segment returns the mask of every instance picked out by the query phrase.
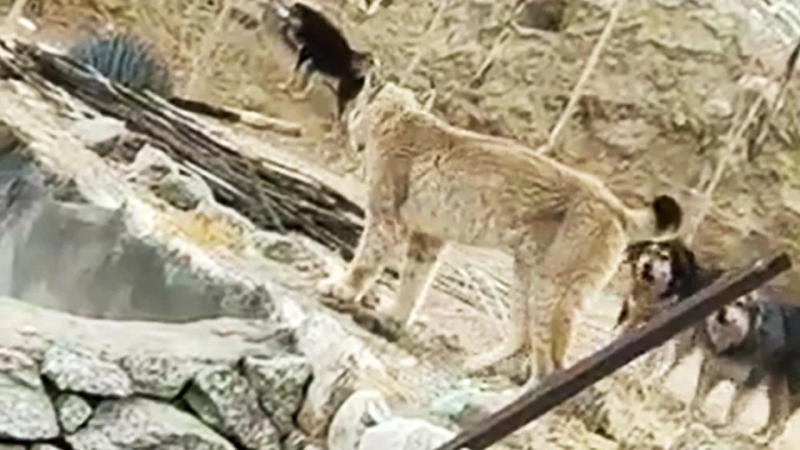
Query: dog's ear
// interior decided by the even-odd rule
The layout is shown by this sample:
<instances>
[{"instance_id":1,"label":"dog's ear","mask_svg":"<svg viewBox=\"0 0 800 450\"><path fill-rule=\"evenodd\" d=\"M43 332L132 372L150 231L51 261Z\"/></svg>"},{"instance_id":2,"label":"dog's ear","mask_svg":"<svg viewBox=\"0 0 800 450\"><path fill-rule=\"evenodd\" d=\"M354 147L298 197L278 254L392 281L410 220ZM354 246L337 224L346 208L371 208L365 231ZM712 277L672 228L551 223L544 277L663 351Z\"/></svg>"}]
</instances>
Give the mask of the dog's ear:
<instances>
[{"instance_id":1,"label":"dog's ear","mask_svg":"<svg viewBox=\"0 0 800 450\"><path fill-rule=\"evenodd\" d=\"M652 206L656 224L656 231L660 233L672 233L678 231L682 224L682 216L683 212L681 207L673 197L666 195L658 195L653 201Z\"/></svg>"},{"instance_id":2,"label":"dog's ear","mask_svg":"<svg viewBox=\"0 0 800 450\"><path fill-rule=\"evenodd\" d=\"M652 243L649 241L642 241L631 244L626 248L623 260L623 264L631 264L635 262L640 256L646 247Z\"/></svg>"},{"instance_id":3,"label":"dog's ear","mask_svg":"<svg viewBox=\"0 0 800 450\"><path fill-rule=\"evenodd\" d=\"M671 248L671 254L673 258L672 268L677 277L681 278L680 283L688 285L696 285L701 275L701 270L697 262L696 256L694 252L680 240L676 239L670 242Z\"/></svg>"}]
</instances>

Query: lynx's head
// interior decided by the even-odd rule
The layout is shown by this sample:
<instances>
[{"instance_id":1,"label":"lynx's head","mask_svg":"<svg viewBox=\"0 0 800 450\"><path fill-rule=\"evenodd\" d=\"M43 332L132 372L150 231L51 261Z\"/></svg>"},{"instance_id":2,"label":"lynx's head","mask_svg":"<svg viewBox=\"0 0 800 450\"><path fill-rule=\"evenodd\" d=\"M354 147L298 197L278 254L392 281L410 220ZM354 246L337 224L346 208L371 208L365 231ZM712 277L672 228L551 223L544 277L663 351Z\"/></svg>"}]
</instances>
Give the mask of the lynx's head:
<instances>
[{"instance_id":1,"label":"lynx's head","mask_svg":"<svg viewBox=\"0 0 800 450\"><path fill-rule=\"evenodd\" d=\"M363 87L353 103L353 108L347 116L347 128L351 149L361 151L365 146L369 132L373 124L380 123L392 115L405 112L409 110L413 111L422 109L412 90L400 86L394 82L388 80L382 76L379 65L367 73Z\"/></svg>"}]
</instances>

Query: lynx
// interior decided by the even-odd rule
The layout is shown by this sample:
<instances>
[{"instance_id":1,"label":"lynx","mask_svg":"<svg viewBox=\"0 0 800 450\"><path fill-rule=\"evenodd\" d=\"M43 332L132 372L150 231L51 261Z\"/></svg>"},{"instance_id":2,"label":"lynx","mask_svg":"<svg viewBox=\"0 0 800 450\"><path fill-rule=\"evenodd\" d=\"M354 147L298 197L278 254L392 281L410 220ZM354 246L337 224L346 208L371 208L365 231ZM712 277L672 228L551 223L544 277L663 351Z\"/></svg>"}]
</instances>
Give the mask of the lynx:
<instances>
[{"instance_id":1,"label":"lynx","mask_svg":"<svg viewBox=\"0 0 800 450\"><path fill-rule=\"evenodd\" d=\"M475 371L506 358L528 345L534 381L562 368L571 333L573 318L582 301L604 287L623 260L627 246L633 242L672 237L681 225L682 209L673 197L660 195L646 208L630 209L597 178L540 155L513 140L476 133L450 125L423 109L410 91L388 81L368 102L366 92L358 98L348 126L352 137L365 147L368 195L365 227L354 257L343 275L330 277L317 285L321 293L346 301L357 301L372 284L388 259L406 257L394 305L378 318L388 335L406 328L426 293L436 271L438 257L447 243L498 248L513 254L515 280L511 299L513 324L510 337L500 348L467 361L467 370Z\"/></svg>"}]
</instances>

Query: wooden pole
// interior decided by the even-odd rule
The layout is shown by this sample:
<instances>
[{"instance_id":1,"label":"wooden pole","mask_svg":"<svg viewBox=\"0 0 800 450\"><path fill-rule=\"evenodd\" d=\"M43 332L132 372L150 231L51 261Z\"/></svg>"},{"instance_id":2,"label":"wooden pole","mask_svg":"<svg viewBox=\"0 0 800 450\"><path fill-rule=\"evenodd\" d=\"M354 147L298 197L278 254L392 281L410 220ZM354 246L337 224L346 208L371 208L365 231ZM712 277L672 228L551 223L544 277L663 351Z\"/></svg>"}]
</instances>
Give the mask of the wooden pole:
<instances>
[{"instance_id":1,"label":"wooden pole","mask_svg":"<svg viewBox=\"0 0 800 450\"><path fill-rule=\"evenodd\" d=\"M662 344L680 331L701 320L722 306L761 286L783 272L791 268L791 261L787 253L780 253L765 264L760 260L751 267L732 276L724 276L715 283L680 302L673 308L653 318L650 322L620 337L604 348L585 358L566 370L548 377L538 386L497 412L473 429L463 432L435 450L482 450L502 439L649 350Z\"/></svg>"}]
</instances>

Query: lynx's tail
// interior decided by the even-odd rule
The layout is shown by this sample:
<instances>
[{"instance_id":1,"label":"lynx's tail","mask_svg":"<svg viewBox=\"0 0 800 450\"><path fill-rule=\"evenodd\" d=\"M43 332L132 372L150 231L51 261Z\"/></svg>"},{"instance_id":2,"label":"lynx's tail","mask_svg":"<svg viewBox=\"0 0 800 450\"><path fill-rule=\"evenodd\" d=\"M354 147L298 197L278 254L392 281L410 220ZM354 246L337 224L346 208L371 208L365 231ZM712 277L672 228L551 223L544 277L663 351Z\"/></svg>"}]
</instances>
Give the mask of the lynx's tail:
<instances>
[{"instance_id":1,"label":"lynx's tail","mask_svg":"<svg viewBox=\"0 0 800 450\"><path fill-rule=\"evenodd\" d=\"M626 215L628 219L627 224L629 239L632 243L652 240L659 241L675 238L682 225L683 219L683 211L680 205L673 197L666 195L658 195L647 208L636 210L628 210Z\"/></svg>"}]
</instances>

